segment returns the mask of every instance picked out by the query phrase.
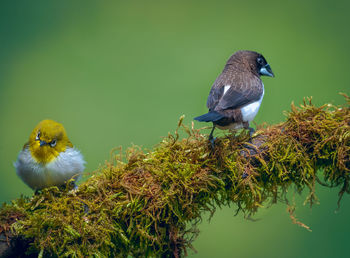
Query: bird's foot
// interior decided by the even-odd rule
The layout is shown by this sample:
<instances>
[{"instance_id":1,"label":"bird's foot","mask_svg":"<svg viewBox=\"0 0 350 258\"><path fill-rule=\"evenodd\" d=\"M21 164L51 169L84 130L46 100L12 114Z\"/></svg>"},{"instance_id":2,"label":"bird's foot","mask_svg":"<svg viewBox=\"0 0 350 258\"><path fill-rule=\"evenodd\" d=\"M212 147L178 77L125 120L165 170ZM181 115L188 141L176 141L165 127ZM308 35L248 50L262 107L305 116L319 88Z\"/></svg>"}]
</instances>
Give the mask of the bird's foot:
<instances>
[{"instance_id":1,"label":"bird's foot","mask_svg":"<svg viewBox=\"0 0 350 258\"><path fill-rule=\"evenodd\" d=\"M215 143L216 137L210 137L209 140L210 141L212 150L216 149L215 148Z\"/></svg>"},{"instance_id":2,"label":"bird's foot","mask_svg":"<svg viewBox=\"0 0 350 258\"><path fill-rule=\"evenodd\" d=\"M242 175L242 179L244 179L248 177L248 173L244 172Z\"/></svg>"},{"instance_id":3,"label":"bird's foot","mask_svg":"<svg viewBox=\"0 0 350 258\"><path fill-rule=\"evenodd\" d=\"M251 127L248 127L249 132L250 136L251 138L254 133L255 133L255 129Z\"/></svg>"},{"instance_id":4,"label":"bird's foot","mask_svg":"<svg viewBox=\"0 0 350 258\"><path fill-rule=\"evenodd\" d=\"M75 196L78 191L78 187L76 183L74 182L76 181L71 181L73 182L69 182L68 186L70 190L69 189L68 194L70 194L74 196Z\"/></svg>"}]
</instances>

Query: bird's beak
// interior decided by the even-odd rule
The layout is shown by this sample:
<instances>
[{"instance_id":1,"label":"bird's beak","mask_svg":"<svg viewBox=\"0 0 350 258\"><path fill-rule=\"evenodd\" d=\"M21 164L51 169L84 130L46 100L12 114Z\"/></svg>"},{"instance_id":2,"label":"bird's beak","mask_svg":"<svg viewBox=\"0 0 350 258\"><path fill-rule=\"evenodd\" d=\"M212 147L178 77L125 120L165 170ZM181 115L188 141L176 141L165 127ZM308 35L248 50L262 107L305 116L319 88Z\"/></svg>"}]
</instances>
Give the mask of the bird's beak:
<instances>
[{"instance_id":1,"label":"bird's beak","mask_svg":"<svg viewBox=\"0 0 350 258\"><path fill-rule=\"evenodd\" d=\"M259 72L261 76L262 75L268 76L270 77L274 77L274 73L273 73L271 68L269 64L267 64L261 68Z\"/></svg>"},{"instance_id":2,"label":"bird's beak","mask_svg":"<svg viewBox=\"0 0 350 258\"><path fill-rule=\"evenodd\" d=\"M41 147L47 144L47 142L40 140L40 147Z\"/></svg>"}]
</instances>

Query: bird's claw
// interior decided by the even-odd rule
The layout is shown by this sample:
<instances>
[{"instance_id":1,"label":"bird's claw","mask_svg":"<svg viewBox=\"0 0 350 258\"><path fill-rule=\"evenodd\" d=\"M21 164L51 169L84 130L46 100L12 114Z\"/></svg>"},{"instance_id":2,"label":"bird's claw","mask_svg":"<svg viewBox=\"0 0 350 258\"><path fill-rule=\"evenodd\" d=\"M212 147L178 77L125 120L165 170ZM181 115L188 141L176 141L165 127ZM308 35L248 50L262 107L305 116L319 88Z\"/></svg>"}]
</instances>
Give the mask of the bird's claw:
<instances>
[{"instance_id":1,"label":"bird's claw","mask_svg":"<svg viewBox=\"0 0 350 258\"><path fill-rule=\"evenodd\" d=\"M255 132L255 129L251 127L248 128L249 132L251 138L252 136Z\"/></svg>"}]
</instances>

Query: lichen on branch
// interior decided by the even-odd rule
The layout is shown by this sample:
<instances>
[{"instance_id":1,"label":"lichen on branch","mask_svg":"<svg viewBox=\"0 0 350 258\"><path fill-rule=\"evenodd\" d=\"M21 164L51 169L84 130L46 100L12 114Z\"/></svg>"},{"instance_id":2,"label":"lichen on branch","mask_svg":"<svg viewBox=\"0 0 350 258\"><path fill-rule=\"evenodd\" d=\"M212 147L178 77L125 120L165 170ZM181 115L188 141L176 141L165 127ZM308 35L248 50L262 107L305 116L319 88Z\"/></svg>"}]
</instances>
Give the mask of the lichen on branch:
<instances>
[{"instance_id":1,"label":"lichen on branch","mask_svg":"<svg viewBox=\"0 0 350 258\"><path fill-rule=\"evenodd\" d=\"M252 216L264 203L281 201L288 203L286 192L292 184L299 193L306 189L309 193L305 201L311 205L318 199L315 193L315 184L339 187L339 201L344 193L350 193L349 181L350 177L350 99L344 94L348 104L340 107L329 104L318 107L314 106L309 99L297 108L293 103L285 122L275 125L258 128L252 139L244 131L238 134L230 134L216 139L214 151L211 147L203 130L187 127L181 117L176 132L165 137L153 150L145 151L135 145L122 154L117 154L96 172L74 192L53 187L44 190L30 198L22 197L9 204L4 204L0 211L0 234L10 241L19 238L28 244L25 251L40 255L81 257L82 256L100 256L125 257L129 256L174 257L181 257L186 255L199 231L197 227L205 211L213 215L217 206L235 204L235 212L241 212L246 216ZM297 221L293 214L294 208L289 205L288 209L294 222L302 226L307 226ZM186 134L185 138L179 136L180 131Z\"/></svg>"}]
</instances>

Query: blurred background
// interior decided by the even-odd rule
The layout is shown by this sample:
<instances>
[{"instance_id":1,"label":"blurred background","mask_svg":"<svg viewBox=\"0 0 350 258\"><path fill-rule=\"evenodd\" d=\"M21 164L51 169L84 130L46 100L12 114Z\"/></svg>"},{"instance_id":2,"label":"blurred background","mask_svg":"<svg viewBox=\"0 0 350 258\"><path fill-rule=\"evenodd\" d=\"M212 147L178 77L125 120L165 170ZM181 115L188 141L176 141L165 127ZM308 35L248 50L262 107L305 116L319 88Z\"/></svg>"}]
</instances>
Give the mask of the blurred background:
<instances>
[{"instance_id":1,"label":"blurred background","mask_svg":"<svg viewBox=\"0 0 350 258\"><path fill-rule=\"evenodd\" d=\"M6 1L0 2L0 202L7 202L22 195L31 195L33 191L16 176L13 163L37 122L47 118L63 123L73 144L82 152L87 162L87 172L94 171L108 159L112 148L120 146L124 148L136 144L148 149L159 142L162 137L175 130L178 119L182 114L186 115L185 123L190 124L193 117L206 112L206 99L212 84L222 70L227 59L234 52L241 49L255 50L262 53L271 65L276 78L264 78L265 96L255 123L276 123L284 120L283 110L289 110L292 101L300 105L304 96L313 96L315 105L327 103L344 104L344 99L337 92L349 92L350 1L311 1L182 1ZM255 222L244 220L241 215L234 217L234 207L218 209L212 220L200 224L201 233L194 243L198 253L190 252L189 257L348 257L350 222L350 197L344 195L341 210L335 214L338 189L317 188L320 204L311 208L303 206L303 196L296 196L297 216L313 229L312 233L291 223L285 205L275 205L268 209L263 207L255 217ZM196 122L197 127L205 126Z\"/></svg>"}]
</instances>

